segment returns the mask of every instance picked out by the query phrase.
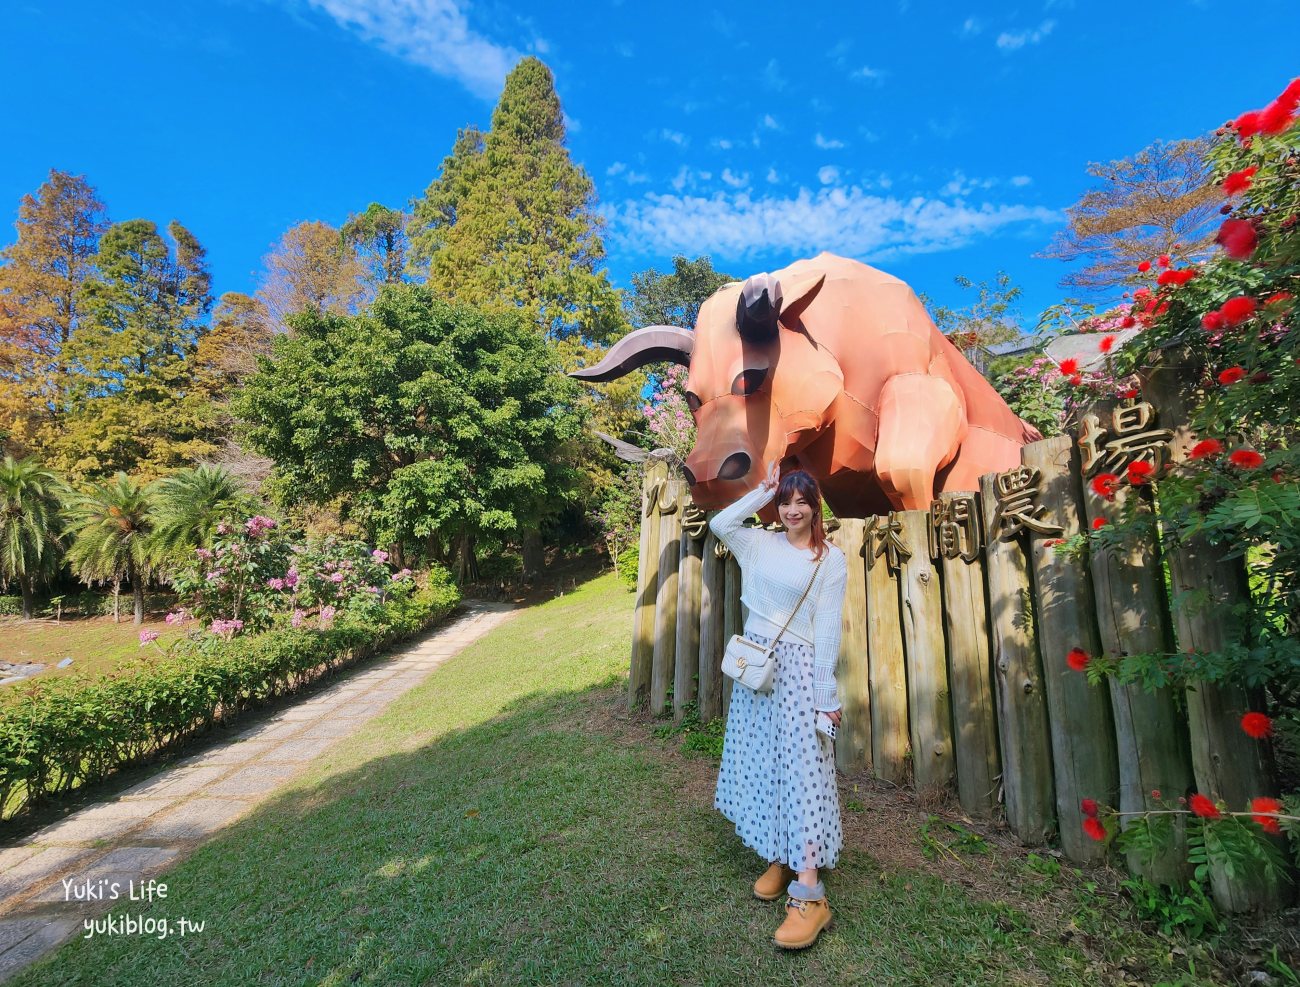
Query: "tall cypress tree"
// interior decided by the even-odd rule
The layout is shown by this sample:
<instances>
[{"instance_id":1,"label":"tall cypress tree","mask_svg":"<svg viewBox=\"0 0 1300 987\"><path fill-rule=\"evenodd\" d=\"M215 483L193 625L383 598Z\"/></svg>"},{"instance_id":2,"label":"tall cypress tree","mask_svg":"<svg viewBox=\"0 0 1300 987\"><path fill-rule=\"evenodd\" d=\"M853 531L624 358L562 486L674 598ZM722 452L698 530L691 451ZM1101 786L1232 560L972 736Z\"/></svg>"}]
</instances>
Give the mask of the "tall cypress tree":
<instances>
[{"instance_id":1,"label":"tall cypress tree","mask_svg":"<svg viewBox=\"0 0 1300 987\"><path fill-rule=\"evenodd\" d=\"M447 299L489 311L518 311L552 341L583 339L607 344L624 325L616 294L599 264L605 256L592 181L585 170L573 163L566 147L563 115L550 70L540 60L528 56L509 73L487 135L469 127L462 131L439 176L413 205L411 231L413 263L424 268L430 287Z\"/></svg>"}]
</instances>

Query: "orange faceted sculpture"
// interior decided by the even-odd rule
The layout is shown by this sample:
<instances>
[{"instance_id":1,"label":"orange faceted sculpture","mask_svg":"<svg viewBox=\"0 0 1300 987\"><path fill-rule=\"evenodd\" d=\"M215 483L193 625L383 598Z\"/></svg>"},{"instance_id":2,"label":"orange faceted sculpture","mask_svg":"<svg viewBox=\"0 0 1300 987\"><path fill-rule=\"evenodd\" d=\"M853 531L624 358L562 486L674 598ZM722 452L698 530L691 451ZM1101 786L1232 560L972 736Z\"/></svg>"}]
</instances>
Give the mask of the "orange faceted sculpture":
<instances>
[{"instance_id":1,"label":"orange faceted sculpture","mask_svg":"<svg viewBox=\"0 0 1300 987\"><path fill-rule=\"evenodd\" d=\"M840 517L864 517L899 509L928 509L937 491L977 491L980 475L1019 466L1021 446L1042 436L1015 415L991 385L936 328L912 289L905 282L859 262L824 252L778 271L724 286L702 305L694 331L660 325L637 330L620 340L595 367L572 372L571 376L594 381L611 380L653 361L672 360L688 366L686 398L697 425L697 444L685 461L692 497L701 508L723 507L759 484L776 459L786 468L803 468L816 477L832 510Z\"/></svg>"}]
</instances>

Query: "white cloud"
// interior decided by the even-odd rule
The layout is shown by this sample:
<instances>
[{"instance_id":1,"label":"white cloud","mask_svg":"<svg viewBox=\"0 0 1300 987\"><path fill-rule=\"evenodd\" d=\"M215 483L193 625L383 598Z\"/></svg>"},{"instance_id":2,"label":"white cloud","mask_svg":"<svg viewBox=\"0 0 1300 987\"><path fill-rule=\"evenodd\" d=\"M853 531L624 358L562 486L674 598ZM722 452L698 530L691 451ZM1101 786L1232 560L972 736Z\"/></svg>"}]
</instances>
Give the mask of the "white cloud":
<instances>
[{"instance_id":1,"label":"white cloud","mask_svg":"<svg viewBox=\"0 0 1300 987\"><path fill-rule=\"evenodd\" d=\"M662 128L659 135L661 139L678 145L684 147L689 143L689 139L683 133L666 128Z\"/></svg>"},{"instance_id":2,"label":"white cloud","mask_svg":"<svg viewBox=\"0 0 1300 987\"><path fill-rule=\"evenodd\" d=\"M766 86L770 89L779 91L785 88L788 81L782 74L777 60L774 58L769 60L764 70L763 79Z\"/></svg>"},{"instance_id":3,"label":"white cloud","mask_svg":"<svg viewBox=\"0 0 1300 987\"><path fill-rule=\"evenodd\" d=\"M871 194L856 186L799 190L794 196L771 195L753 196L749 191L715 193L711 196L649 193L641 199L628 201L609 210L614 237L639 250L665 254L706 252L737 258L774 250L794 255L826 249L864 258L951 250L1012 227L1060 221L1059 215L1045 208L1011 204L949 202L920 196L904 199Z\"/></svg>"},{"instance_id":4,"label":"white cloud","mask_svg":"<svg viewBox=\"0 0 1300 987\"><path fill-rule=\"evenodd\" d=\"M609 166L605 172L607 176L615 176L627 170L626 162L616 161Z\"/></svg>"},{"instance_id":5,"label":"white cloud","mask_svg":"<svg viewBox=\"0 0 1300 987\"><path fill-rule=\"evenodd\" d=\"M996 41L997 47L1005 51L1015 51L1027 45L1037 44L1051 33L1055 26L1055 21L1048 19L1036 28L1014 33L1004 32L999 35Z\"/></svg>"},{"instance_id":6,"label":"white cloud","mask_svg":"<svg viewBox=\"0 0 1300 987\"><path fill-rule=\"evenodd\" d=\"M741 188L748 185L750 176L747 172L739 174L734 173L728 168L724 168L720 176L723 182L734 188Z\"/></svg>"},{"instance_id":7,"label":"white cloud","mask_svg":"<svg viewBox=\"0 0 1300 987\"><path fill-rule=\"evenodd\" d=\"M577 119L569 116L567 112L562 112L563 119L567 133L577 133L581 131L582 127L581 122Z\"/></svg>"},{"instance_id":8,"label":"white cloud","mask_svg":"<svg viewBox=\"0 0 1300 987\"><path fill-rule=\"evenodd\" d=\"M818 180L824 185L832 185L839 181L840 173L840 169L834 166L827 165L820 168L817 173Z\"/></svg>"},{"instance_id":9,"label":"white cloud","mask_svg":"<svg viewBox=\"0 0 1300 987\"><path fill-rule=\"evenodd\" d=\"M463 0L307 0L310 6L327 14L342 26L385 51L459 82L478 97L489 99L499 95L505 76L520 57L520 53L510 47L497 44L475 32L469 25ZM536 39L531 43L536 50L543 50L544 41Z\"/></svg>"},{"instance_id":10,"label":"white cloud","mask_svg":"<svg viewBox=\"0 0 1300 987\"><path fill-rule=\"evenodd\" d=\"M825 137L819 131L814 138L814 145L820 149L841 149L846 146L843 141L836 139L829 139Z\"/></svg>"},{"instance_id":11,"label":"white cloud","mask_svg":"<svg viewBox=\"0 0 1300 987\"><path fill-rule=\"evenodd\" d=\"M1015 187L1023 187L1031 184L1032 180L1031 176L1019 175L1017 176L1013 176L1010 180L1010 184Z\"/></svg>"},{"instance_id":12,"label":"white cloud","mask_svg":"<svg viewBox=\"0 0 1300 987\"><path fill-rule=\"evenodd\" d=\"M960 33L962 37L972 37L981 33L983 29L983 23L974 17L968 17L963 24Z\"/></svg>"},{"instance_id":13,"label":"white cloud","mask_svg":"<svg viewBox=\"0 0 1300 987\"><path fill-rule=\"evenodd\" d=\"M762 120L762 124L766 129L775 130L780 130L781 128L776 119L770 114L765 114Z\"/></svg>"},{"instance_id":14,"label":"white cloud","mask_svg":"<svg viewBox=\"0 0 1300 987\"><path fill-rule=\"evenodd\" d=\"M864 65L850 73L850 78L881 82L886 74L883 70L874 69Z\"/></svg>"},{"instance_id":15,"label":"white cloud","mask_svg":"<svg viewBox=\"0 0 1300 987\"><path fill-rule=\"evenodd\" d=\"M724 150L728 150L733 147L733 143L730 139L716 138L712 141L712 145L716 148Z\"/></svg>"},{"instance_id":16,"label":"white cloud","mask_svg":"<svg viewBox=\"0 0 1300 987\"><path fill-rule=\"evenodd\" d=\"M782 180L775 167L770 167L766 177L766 181L773 184L778 183Z\"/></svg>"},{"instance_id":17,"label":"white cloud","mask_svg":"<svg viewBox=\"0 0 1300 987\"><path fill-rule=\"evenodd\" d=\"M628 184L643 184L650 181L649 175L645 173L632 171L628 171L625 177Z\"/></svg>"}]
</instances>

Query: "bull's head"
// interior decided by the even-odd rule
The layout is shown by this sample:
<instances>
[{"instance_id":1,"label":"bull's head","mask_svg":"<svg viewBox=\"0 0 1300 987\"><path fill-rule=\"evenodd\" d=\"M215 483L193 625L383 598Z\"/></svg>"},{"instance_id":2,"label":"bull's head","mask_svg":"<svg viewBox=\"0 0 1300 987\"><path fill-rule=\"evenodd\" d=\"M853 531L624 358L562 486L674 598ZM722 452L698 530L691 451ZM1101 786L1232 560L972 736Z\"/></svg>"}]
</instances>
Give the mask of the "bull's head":
<instances>
[{"instance_id":1,"label":"bull's head","mask_svg":"<svg viewBox=\"0 0 1300 987\"><path fill-rule=\"evenodd\" d=\"M694 331L657 325L634 331L615 344L597 365L569 374L590 381L610 381L651 362L670 360L687 366L686 399L697 425L697 443L685 462L694 500L703 508L720 507L760 483L768 464L800 450L827 424L831 407L842 391L843 381L837 357L818 345L800 318L822 287L824 276L808 277L784 286L771 274L761 274L721 288L702 305Z\"/></svg>"}]
</instances>

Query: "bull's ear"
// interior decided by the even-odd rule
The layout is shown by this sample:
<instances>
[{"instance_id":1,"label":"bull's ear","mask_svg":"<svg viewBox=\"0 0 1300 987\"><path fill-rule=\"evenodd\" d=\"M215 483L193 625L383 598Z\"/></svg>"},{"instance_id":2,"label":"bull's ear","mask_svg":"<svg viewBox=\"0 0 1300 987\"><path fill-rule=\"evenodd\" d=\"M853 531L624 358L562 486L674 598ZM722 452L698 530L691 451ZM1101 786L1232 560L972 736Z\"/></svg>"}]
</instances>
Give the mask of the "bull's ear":
<instances>
[{"instance_id":1,"label":"bull's ear","mask_svg":"<svg viewBox=\"0 0 1300 987\"><path fill-rule=\"evenodd\" d=\"M815 298L824 284L825 273L815 275L811 275L794 282L787 288L783 286L784 301L779 319L789 327L796 325L805 309Z\"/></svg>"}]
</instances>

